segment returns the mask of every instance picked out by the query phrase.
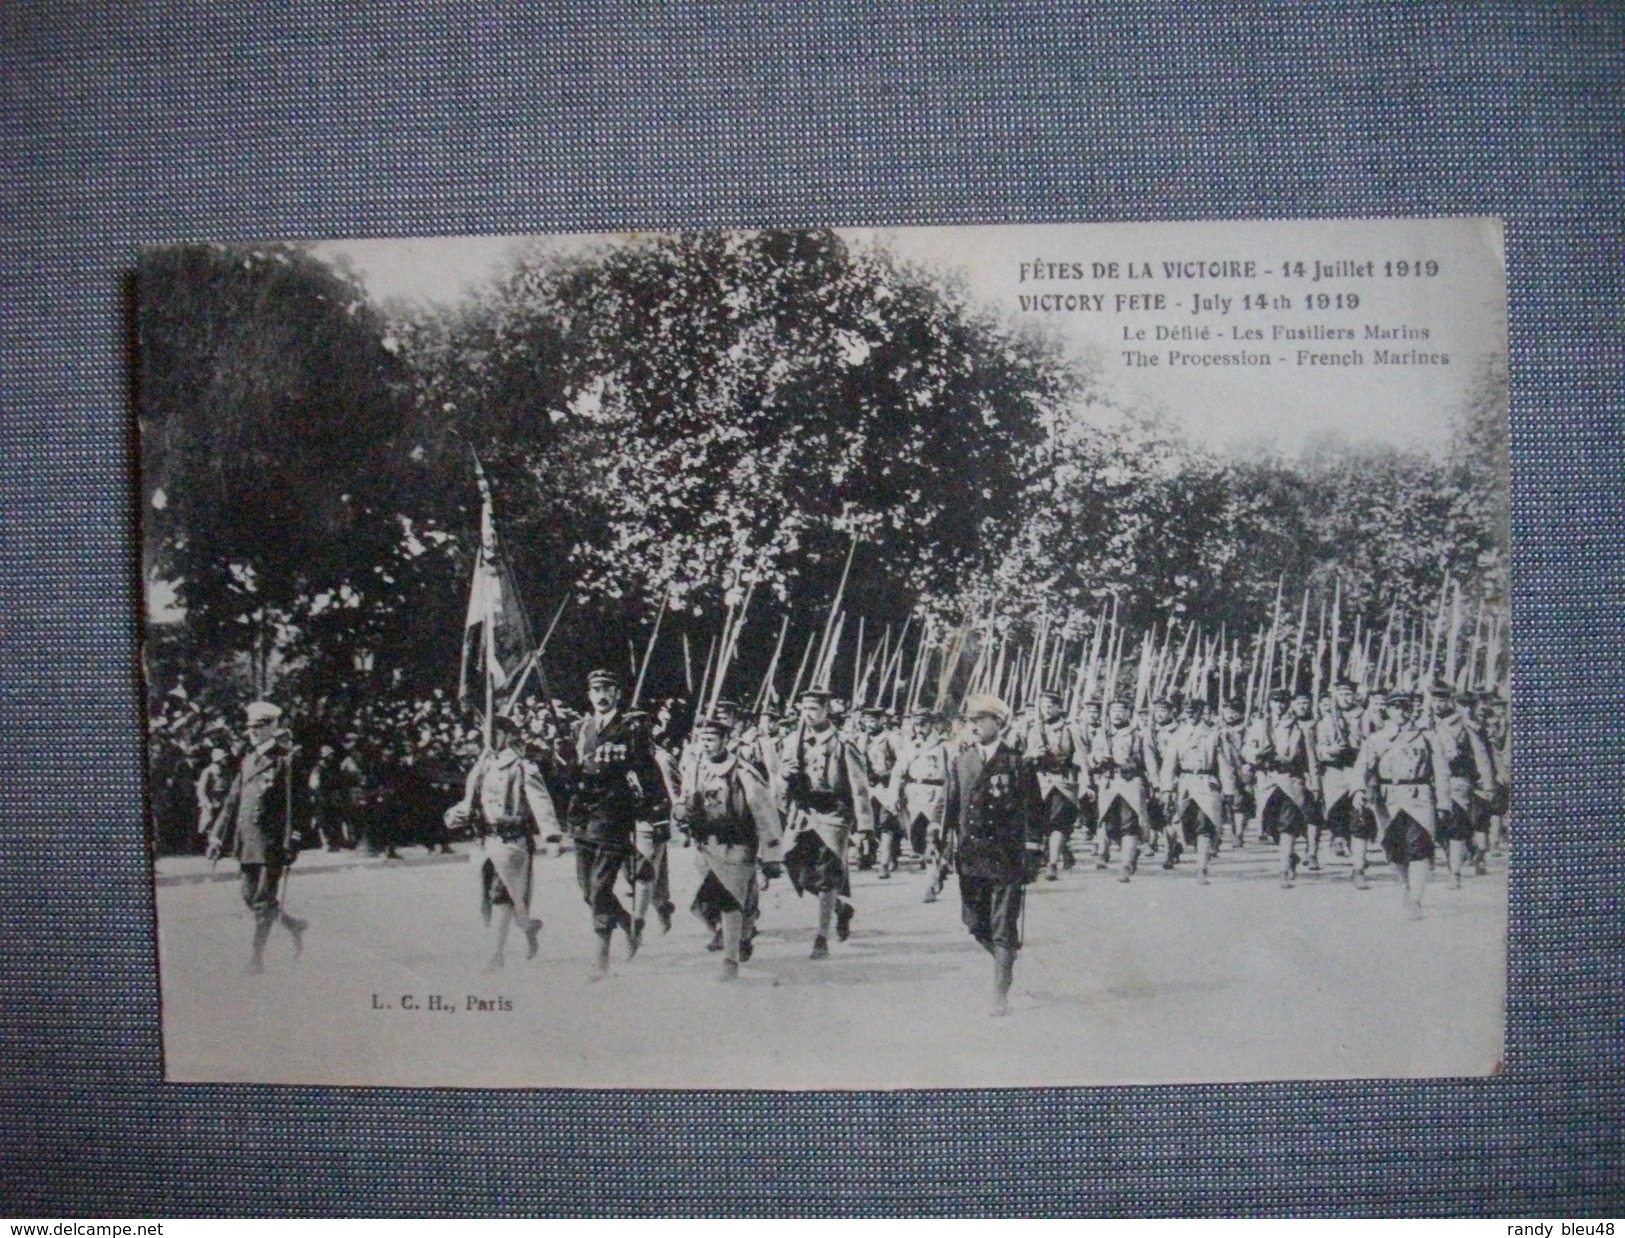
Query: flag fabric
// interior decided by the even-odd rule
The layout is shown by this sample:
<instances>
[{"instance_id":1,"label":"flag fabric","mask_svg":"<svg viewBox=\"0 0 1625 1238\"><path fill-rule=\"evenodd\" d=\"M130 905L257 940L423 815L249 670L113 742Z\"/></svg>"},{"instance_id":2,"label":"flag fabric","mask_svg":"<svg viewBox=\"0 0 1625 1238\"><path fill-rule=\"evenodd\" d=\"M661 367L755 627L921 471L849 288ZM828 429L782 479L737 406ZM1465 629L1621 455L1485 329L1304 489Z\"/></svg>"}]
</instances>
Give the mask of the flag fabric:
<instances>
[{"instance_id":1,"label":"flag fabric","mask_svg":"<svg viewBox=\"0 0 1625 1238\"><path fill-rule=\"evenodd\" d=\"M475 469L481 497L481 538L472 581L463 642L458 698L462 704L483 707L485 689L479 678L482 667L494 693L503 690L520 671L532 647L531 636L510 565L502 551L496 532L491 487L476 457Z\"/></svg>"}]
</instances>

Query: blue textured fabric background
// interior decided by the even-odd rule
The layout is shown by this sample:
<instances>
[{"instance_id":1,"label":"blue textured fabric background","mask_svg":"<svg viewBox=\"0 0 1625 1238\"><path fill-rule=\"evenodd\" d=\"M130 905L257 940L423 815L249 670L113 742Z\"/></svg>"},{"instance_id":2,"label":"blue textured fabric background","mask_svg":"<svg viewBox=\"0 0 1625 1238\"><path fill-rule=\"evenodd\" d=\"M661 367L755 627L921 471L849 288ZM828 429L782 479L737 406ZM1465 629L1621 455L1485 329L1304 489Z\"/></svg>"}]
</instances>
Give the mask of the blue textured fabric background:
<instances>
[{"instance_id":1,"label":"blue textured fabric background","mask_svg":"<svg viewBox=\"0 0 1625 1238\"><path fill-rule=\"evenodd\" d=\"M742 3L355 6L26 4L0 8L0 1046L0 1213L22 1216L220 1213L843 1213L1485 1212L1580 1217L1625 1211L1621 814L1625 780L1621 269L1625 192L1625 21L1616 5L1181 5ZM1504 216L1508 226L1516 558L1517 843L1511 881L1508 1070L1498 1080L885 1095L475 1093L167 1086L162 1081L136 672L135 468L126 285L139 243L189 238L306 237L809 223L925 223L1469 213Z\"/></svg>"}]
</instances>

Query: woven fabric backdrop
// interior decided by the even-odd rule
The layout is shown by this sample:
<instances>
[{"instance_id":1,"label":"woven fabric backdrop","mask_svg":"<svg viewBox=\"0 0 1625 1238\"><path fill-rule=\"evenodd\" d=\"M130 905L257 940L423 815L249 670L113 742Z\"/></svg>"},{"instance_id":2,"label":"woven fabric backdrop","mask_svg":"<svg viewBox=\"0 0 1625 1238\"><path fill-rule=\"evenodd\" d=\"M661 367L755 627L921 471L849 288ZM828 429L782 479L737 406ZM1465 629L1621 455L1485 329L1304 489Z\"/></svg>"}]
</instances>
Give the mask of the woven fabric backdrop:
<instances>
[{"instance_id":1,"label":"woven fabric backdrop","mask_svg":"<svg viewBox=\"0 0 1625 1238\"><path fill-rule=\"evenodd\" d=\"M1481 1212L1589 1216L1625 1209L1620 826L1625 769L1620 259L1625 196L1625 19L1613 5L1186 5L739 3L468 6L79 5L53 0L0 9L0 963L0 1212L18 1216L225 1213L849 1213ZM1508 221L1516 558L1517 842L1511 880L1509 1026L1505 1077L1472 1081L847 1095L477 1093L165 1086L161 1061L136 668L135 458L126 287L139 243L159 240L777 225L1389 215L1496 214Z\"/></svg>"}]
</instances>

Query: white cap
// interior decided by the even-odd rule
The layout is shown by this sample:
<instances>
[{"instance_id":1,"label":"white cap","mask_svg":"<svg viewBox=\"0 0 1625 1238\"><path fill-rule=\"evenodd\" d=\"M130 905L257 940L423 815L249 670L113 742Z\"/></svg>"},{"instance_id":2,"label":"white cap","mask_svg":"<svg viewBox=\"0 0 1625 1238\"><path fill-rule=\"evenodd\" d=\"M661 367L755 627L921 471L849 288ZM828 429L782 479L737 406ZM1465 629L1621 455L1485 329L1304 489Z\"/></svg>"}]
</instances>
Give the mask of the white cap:
<instances>
[{"instance_id":1,"label":"white cap","mask_svg":"<svg viewBox=\"0 0 1625 1238\"><path fill-rule=\"evenodd\" d=\"M246 721L250 724L262 722L276 722L282 715L282 710L277 706L267 701L257 700L247 705L245 711Z\"/></svg>"}]
</instances>

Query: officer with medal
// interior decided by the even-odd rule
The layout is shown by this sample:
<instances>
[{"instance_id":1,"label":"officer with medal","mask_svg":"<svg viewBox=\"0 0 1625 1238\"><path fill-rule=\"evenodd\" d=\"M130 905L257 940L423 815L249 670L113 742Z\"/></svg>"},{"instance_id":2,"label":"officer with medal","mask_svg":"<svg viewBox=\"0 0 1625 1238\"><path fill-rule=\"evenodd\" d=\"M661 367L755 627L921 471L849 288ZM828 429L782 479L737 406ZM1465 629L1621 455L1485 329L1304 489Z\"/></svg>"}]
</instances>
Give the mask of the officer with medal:
<instances>
[{"instance_id":1,"label":"officer with medal","mask_svg":"<svg viewBox=\"0 0 1625 1238\"><path fill-rule=\"evenodd\" d=\"M705 875L694 901L694 911L709 922L714 919L720 924L723 946L722 981L736 981L743 954L745 914L753 906L758 863L766 876L777 875L781 860L782 840L779 815L768 785L755 766L727 747L730 723L714 717L699 724L699 759L690 766L689 777L673 810L678 823L697 844L700 869Z\"/></svg>"},{"instance_id":2,"label":"officer with medal","mask_svg":"<svg viewBox=\"0 0 1625 1238\"><path fill-rule=\"evenodd\" d=\"M297 857L292 750L280 726L281 708L259 699L245 707L246 751L209 830L206 853L211 862L228 852L240 863L240 896L255 919L251 959L245 971L254 975L264 971L264 950L273 928L280 923L292 937L296 959L302 952L306 922L285 912L280 900L287 870Z\"/></svg>"},{"instance_id":3,"label":"officer with medal","mask_svg":"<svg viewBox=\"0 0 1625 1238\"><path fill-rule=\"evenodd\" d=\"M579 887L584 901L591 907L594 932L599 940L596 977L607 973L613 932L619 927L628 937L628 959L635 956L641 943L641 930L614 891L616 878L634 850L634 836L639 821L663 820L671 811L645 719L627 716L621 708L622 682L612 673L599 668L588 675L589 710L576 728L569 772L572 791L564 825L572 839Z\"/></svg>"},{"instance_id":4,"label":"officer with medal","mask_svg":"<svg viewBox=\"0 0 1625 1238\"><path fill-rule=\"evenodd\" d=\"M818 898L818 925L811 957L824 960L829 954L828 936L833 918L837 940L847 940L853 915L846 859L848 846L856 825L872 815L873 806L862 753L841 735L831 719L828 691L815 687L800 694L798 724L782 739L779 759L780 783L777 801L784 818L787 843L785 870L799 894L810 893Z\"/></svg>"},{"instance_id":5,"label":"officer with medal","mask_svg":"<svg viewBox=\"0 0 1625 1238\"><path fill-rule=\"evenodd\" d=\"M963 922L979 945L992 956L994 964L994 998L990 1013L996 1017L1006 1014L1015 961L1021 945L1020 934L1026 884L1044 867L1047 824L1033 764L1001 737L1010 715L1003 701L988 694L974 694L965 701L965 715L971 739L950 762L944 801L944 831L955 839L955 863L958 874Z\"/></svg>"}]
</instances>

